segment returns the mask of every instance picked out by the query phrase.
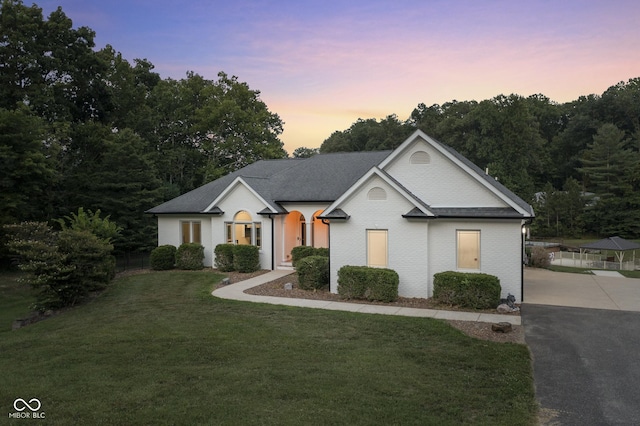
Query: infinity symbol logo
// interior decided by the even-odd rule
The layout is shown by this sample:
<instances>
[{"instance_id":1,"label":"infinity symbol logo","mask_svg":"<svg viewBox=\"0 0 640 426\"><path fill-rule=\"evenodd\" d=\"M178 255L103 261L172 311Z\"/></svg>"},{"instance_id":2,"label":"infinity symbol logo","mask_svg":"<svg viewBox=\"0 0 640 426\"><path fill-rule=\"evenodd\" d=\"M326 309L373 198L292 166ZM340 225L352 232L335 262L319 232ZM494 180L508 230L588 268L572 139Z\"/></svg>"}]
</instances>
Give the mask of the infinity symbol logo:
<instances>
[{"instance_id":1,"label":"infinity symbol logo","mask_svg":"<svg viewBox=\"0 0 640 426\"><path fill-rule=\"evenodd\" d=\"M35 398L30 399L28 403L23 399L19 398L14 401L14 409L19 412L23 411L27 408L28 408L32 411L36 411L40 410L41 406L41 403L39 399ZM19 408L19 402L23 405ZM34 403L33 407L29 404Z\"/></svg>"}]
</instances>

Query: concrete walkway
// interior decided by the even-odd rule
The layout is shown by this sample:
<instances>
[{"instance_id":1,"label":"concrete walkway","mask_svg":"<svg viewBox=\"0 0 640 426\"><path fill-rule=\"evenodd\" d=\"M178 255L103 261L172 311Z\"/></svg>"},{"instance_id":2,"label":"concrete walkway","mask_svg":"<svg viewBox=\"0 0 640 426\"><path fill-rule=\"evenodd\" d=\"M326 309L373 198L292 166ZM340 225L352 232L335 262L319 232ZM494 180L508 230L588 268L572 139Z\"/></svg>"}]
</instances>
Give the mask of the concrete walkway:
<instances>
[{"instance_id":1,"label":"concrete walkway","mask_svg":"<svg viewBox=\"0 0 640 426\"><path fill-rule=\"evenodd\" d=\"M583 274L552 272L548 270L535 268L526 268L524 275L525 280L524 291L524 305L531 304L600 309L630 311L640 311L640 280L625 277L619 273L611 274Z\"/></svg>"},{"instance_id":2,"label":"concrete walkway","mask_svg":"<svg viewBox=\"0 0 640 426\"><path fill-rule=\"evenodd\" d=\"M336 310L374 314L394 315L418 317L426 317L447 320L459 320L491 323L504 322L509 322L514 325L521 325L521 316L438 310L354 303L316 300L252 295L243 292L248 289L280 278L295 272L290 270L275 270L259 276L214 290L211 294L219 298L262 303L331 310Z\"/></svg>"}]
</instances>

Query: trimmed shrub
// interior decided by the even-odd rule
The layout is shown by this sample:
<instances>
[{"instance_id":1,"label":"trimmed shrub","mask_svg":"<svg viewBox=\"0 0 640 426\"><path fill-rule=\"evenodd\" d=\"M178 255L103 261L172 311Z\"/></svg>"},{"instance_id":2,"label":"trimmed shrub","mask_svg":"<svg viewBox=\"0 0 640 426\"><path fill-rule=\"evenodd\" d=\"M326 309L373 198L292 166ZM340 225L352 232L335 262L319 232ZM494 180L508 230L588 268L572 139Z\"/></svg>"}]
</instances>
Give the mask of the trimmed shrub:
<instances>
[{"instance_id":1,"label":"trimmed shrub","mask_svg":"<svg viewBox=\"0 0 640 426\"><path fill-rule=\"evenodd\" d=\"M233 259L234 269L240 272L245 273L257 271L260 267L259 254L259 247L252 245L233 245Z\"/></svg>"},{"instance_id":2,"label":"trimmed shrub","mask_svg":"<svg viewBox=\"0 0 640 426\"><path fill-rule=\"evenodd\" d=\"M184 243L177 249L176 256L176 266L178 269L189 270L199 270L203 268L204 252L204 248L201 244L195 243Z\"/></svg>"},{"instance_id":3,"label":"trimmed shrub","mask_svg":"<svg viewBox=\"0 0 640 426\"><path fill-rule=\"evenodd\" d=\"M363 266L343 266L338 272L338 292L341 297L345 299L361 299L373 301L392 302L398 299L399 276L396 272L390 269L382 268L374 268Z\"/></svg>"},{"instance_id":4,"label":"trimmed shrub","mask_svg":"<svg viewBox=\"0 0 640 426\"><path fill-rule=\"evenodd\" d=\"M329 249L327 248L314 248L314 255L317 256L329 257Z\"/></svg>"},{"instance_id":5,"label":"trimmed shrub","mask_svg":"<svg viewBox=\"0 0 640 426\"><path fill-rule=\"evenodd\" d=\"M314 255L314 248L310 246L305 246L304 245L295 247L291 250L292 265L296 268L298 261L304 258Z\"/></svg>"},{"instance_id":6,"label":"trimmed shrub","mask_svg":"<svg viewBox=\"0 0 640 426\"><path fill-rule=\"evenodd\" d=\"M293 248L291 252L292 260L292 265L297 268L297 263L302 259L311 256L320 256L329 257L329 248L317 248L309 246L298 246Z\"/></svg>"},{"instance_id":7,"label":"trimmed shrub","mask_svg":"<svg viewBox=\"0 0 640 426\"><path fill-rule=\"evenodd\" d=\"M152 251L150 255L150 262L152 270L169 270L174 268L175 266L177 248L172 245L163 245L159 246Z\"/></svg>"},{"instance_id":8,"label":"trimmed shrub","mask_svg":"<svg viewBox=\"0 0 640 426\"><path fill-rule=\"evenodd\" d=\"M215 257L214 259L214 263L217 269L222 272L229 272L235 270L234 261L234 253L233 255L235 244L220 244L215 247L214 252Z\"/></svg>"},{"instance_id":9,"label":"trimmed shrub","mask_svg":"<svg viewBox=\"0 0 640 426\"><path fill-rule=\"evenodd\" d=\"M298 283L300 288L306 290L311 290L320 289L329 284L329 261L328 257L322 256L309 256L302 259L297 263Z\"/></svg>"},{"instance_id":10,"label":"trimmed shrub","mask_svg":"<svg viewBox=\"0 0 640 426\"><path fill-rule=\"evenodd\" d=\"M446 305L477 309L491 309L497 307L500 300L501 288L499 280L496 276L480 273L467 273L448 271L435 274L433 284L434 284L433 299L438 303Z\"/></svg>"}]
</instances>

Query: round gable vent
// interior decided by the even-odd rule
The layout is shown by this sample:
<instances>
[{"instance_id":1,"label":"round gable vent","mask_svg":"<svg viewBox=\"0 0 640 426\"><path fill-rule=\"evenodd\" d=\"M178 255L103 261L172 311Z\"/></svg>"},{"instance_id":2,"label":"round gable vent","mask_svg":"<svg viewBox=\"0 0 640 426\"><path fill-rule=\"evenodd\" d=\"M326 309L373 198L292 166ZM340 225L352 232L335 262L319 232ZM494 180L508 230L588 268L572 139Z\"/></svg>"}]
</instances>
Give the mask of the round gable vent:
<instances>
[{"instance_id":1,"label":"round gable vent","mask_svg":"<svg viewBox=\"0 0 640 426\"><path fill-rule=\"evenodd\" d=\"M424 151L416 151L411 155L410 159L410 163L413 164L429 164L430 162L430 157L428 153Z\"/></svg>"},{"instance_id":2,"label":"round gable vent","mask_svg":"<svg viewBox=\"0 0 640 426\"><path fill-rule=\"evenodd\" d=\"M377 187L373 187L375 188L370 189L368 193L368 200L386 200L387 196L386 192L383 188Z\"/></svg>"}]
</instances>

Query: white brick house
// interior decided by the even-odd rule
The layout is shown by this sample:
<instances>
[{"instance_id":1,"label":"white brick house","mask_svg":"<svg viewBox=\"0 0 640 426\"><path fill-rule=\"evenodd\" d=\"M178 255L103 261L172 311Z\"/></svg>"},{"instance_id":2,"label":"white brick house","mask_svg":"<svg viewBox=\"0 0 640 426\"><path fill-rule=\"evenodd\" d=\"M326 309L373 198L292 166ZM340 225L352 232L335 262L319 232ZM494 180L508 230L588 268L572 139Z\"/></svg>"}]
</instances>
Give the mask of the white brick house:
<instances>
[{"instance_id":1,"label":"white brick house","mask_svg":"<svg viewBox=\"0 0 640 426\"><path fill-rule=\"evenodd\" d=\"M205 265L212 266L214 246L221 243L252 244L260 246L261 268L268 269L290 266L290 250L298 244L330 248L331 291L337 292L337 271L344 265L366 265L394 269L400 276L399 295L406 297L431 297L434 273L450 270L488 273L499 277L504 298L509 292L521 301L522 267L522 226L535 216L530 206L457 152L418 130L393 151L321 154L305 159L262 160L147 211L158 217L158 245L197 241L205 246Z\"/></svg>"}]
</instances>

